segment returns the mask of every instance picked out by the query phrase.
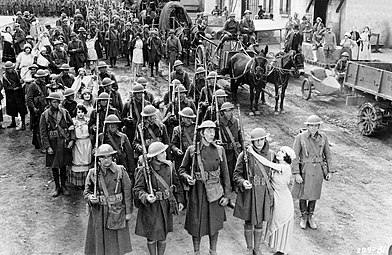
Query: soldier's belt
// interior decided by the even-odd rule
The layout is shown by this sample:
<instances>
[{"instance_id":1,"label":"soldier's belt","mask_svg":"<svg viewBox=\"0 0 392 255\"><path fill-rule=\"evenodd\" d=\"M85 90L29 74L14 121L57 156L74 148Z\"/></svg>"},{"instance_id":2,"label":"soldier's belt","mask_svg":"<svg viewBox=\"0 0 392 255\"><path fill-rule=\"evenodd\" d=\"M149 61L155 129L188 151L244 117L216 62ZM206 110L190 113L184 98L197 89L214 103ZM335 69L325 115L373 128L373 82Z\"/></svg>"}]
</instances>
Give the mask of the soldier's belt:
<instances>
[{"instance_id":1,"label":"soldier's belt","mask_svg":"<svg viewBox=\"0 0 392 255\"><path fill-rule=\"evenodd\" d=\"M250 176L249 179L250 183L254 186L261 186L259 185L263 186L266 185L265 179L260 177L261 176L256 175L254 176Z\"/></svg>"},{"instance_id":2,"label":"soldier's belt","mask_svg":"<svg viewBox=\"0 0 392 255\"><path fill-rule=\"evenodd\" d=\"M157 200L164 200L168 199L170 195L170 191L169 190L165 190L165 191L162 192L162 191L155 192L155 197L156 195Z\"/></svg>"},{"instance_id":3,"label":"soldier's belt","mask_svg":"<svg viewBox=\"0 0 392 255\"><path fill-rule=\"evenodd\" d=\"M323 161L323 159L319 157L315 157L311 159L302 160L301 163L314 163L312 164L318 163L322 163Z\"/></svg>"},{"instance_id":4,"label":"soldier's belt","mask_svg":"<svg viewBox=\"0 0 392 255\"><path fill-rule=\"evenodd\" d=\"M215 179L220 177L220 169L218 169L218 170L206 172L203 174L205 175L203 179L202 176L201 172L195 172L195 176L196 180L203 181L209 180L211 179Z\"/></svg>"},{"instance_id":5,"label":"soldier's belt","mask_svg":"<svg viewBox=\"0 0 392 255\"><path fill-rule=\"evenodd\" d=\"M117 193L119 194L112 195L108 197L104 196L98 196L99 203L102 205L109 205L118 203L123 201L123 197L122 193Z\"/></svg>"}]
</instances>

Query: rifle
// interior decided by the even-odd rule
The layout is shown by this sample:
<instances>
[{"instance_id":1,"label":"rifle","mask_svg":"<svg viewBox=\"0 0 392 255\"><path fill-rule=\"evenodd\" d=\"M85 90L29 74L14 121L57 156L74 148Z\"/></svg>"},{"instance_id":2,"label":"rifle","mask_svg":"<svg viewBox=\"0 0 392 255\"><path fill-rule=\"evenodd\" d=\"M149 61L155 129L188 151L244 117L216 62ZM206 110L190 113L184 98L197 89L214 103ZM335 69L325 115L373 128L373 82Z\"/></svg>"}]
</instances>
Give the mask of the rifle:
<instances>
[{"instance_id":1,"label":"rifle","mask_svg":"<svg viewBox=\"0 0 392 255\"><path fill-rule=\"evenodd\" d=\"M98 142L99 128L99 116L98 107L98 103L97 101L96 108L96 130L95 145L94 162L94 168L96 172L95 177L94 194L95 198L97 196L97 192L98 176L98 171L97 160L98 160L96 155L98 146Z\"/></svg>"},{"instance_id":2,"label":"rifle","mask_svg":"<svg viewBox=\"0 0 392 255\"><path fill-rule=\"evenodd\" d=\"M151 195L155 195L154 194L151 181L151 171L150 171L148 162L147 157L147 151L144 138L143 131L144 125L143 116L141 117L142 119L140 125L138 125L138 129L142 146L142 154L144 166L145 171L144 172L145 178L148 186L149 192ZM142 101L143 107L144 105L144 95L143 93ZM146 173L147 171L147 175Z\"/></svg>"},{"instance_id":3,"label":"rifle","mask_svg":"<svg viewBox=\"0 0 392 255\"><path fill-rule=\"evenodd\" d=\"M181 152L182 150L182 138L181 123L181 118L179 113L180 111L180 94L179 85L178 87L177 96L178 106L178 110L179 126L179 133L180 147Z\"/></svg>"},{"instance_id":4,"label":"rifle","mask_svg":"<svg viewBox=\"0 0 392 255\"><path fill-rule=\"evenodd\" d=\"M216 90L217 78L217 74L214 79L214 95L215 103L214 101L216 114L216 119L218 130L219 139L222 143L222 137L220 129L219 112L218 102L217 101ZM212 107L214 106L211 106L211 116L212 114ZM212 116L211 117L212 119Z\"/></svg>"},{"instance_id":5,"label":"rifle","mask_svg":"<svg viewBox=\"0 0 392 255\"><path fill-rule=\"evenodd\" d=\"M109 98L107 104L105 115L105 120L108 115L109 110L110 106L111 95L112 91L110 91L109 96ZM102 134L103 133L105 133L105 129L106 125L104 123L103 128ZM97 113L98 115L98 112Z\"/></svg>"},{"instance_id":6,"label":"rifle","mask_svg":"<svg viewBox=\"0 0 392 255\"><path fill-rule=\"evenodd\" d=\"M194 168L196 163L197 151L197 130L199 118L199 106L198 104L196 119L194 133L193 139L194 153L192 160L191 173L191 177L193 180L194 174Z\"/></svg>"},{"instance_id":7,"label":"rifle","mask_svg":"<svg viewBox=\"0 0 392 255\"><path fill-rule=\"evenodd\" d=\"M244 159L245 163L245 170L247 175L247 179L249 182L250 178L249 180L250 175L249 168L248 155L244 140L245 138L244 130L242 120L240 109L240 106L238 106L238 114L240 130L242 138L242 140L240 141L243 152Z\"/></svg>"}]
</instances>

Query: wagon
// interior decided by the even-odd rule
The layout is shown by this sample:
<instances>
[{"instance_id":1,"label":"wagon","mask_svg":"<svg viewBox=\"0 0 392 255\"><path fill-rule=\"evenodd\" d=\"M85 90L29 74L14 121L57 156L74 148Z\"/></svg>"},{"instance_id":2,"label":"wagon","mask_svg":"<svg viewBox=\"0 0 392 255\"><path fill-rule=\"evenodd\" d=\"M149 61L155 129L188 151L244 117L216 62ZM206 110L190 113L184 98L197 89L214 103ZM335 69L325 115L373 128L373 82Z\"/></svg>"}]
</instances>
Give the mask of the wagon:
<instances>
[{"instance_id":1,"label":"wagon","mask_svg":"<svg viewBox=\"0 0 392 255\"><path fill-rule=\"evenodd\" d=\"M363 135L368 136L373 135L380 131L382 127L387 126L392 120L392 63L374 62L349 62L344 81L344 85L350 88L354 96L347 97L346 104L349 105L356 104L360 105L357 119L357 123L359 130Z\"/></svg>"},{"instance_id":2,"label":"wagon","mask_svg":"<svg viewBox=\"0 0 392 255\"><path fill-rule=\"evenodd\" d=\"M318 95L323 96L335 96L340 94L340 90L341 86L335 77L327 75L326 70L322 68L314 68L310 73L309 77L304 79L301 86L302 98L306 100L310 99L312 92Z\"/></svg>"}]
</instances>

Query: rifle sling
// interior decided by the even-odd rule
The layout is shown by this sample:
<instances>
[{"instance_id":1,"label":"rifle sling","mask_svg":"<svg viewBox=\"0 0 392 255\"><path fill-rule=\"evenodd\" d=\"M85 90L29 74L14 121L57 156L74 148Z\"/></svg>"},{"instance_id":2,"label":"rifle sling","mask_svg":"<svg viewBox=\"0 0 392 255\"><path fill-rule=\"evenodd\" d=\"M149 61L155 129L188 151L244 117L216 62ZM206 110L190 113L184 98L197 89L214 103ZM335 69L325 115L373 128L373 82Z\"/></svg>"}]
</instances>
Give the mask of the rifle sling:
<instances>
[{"instance_id":1,"label":"rifle sling","mask_svg":"<svg viewBox=\"0 0 392 255\"><path fill-rule=\"evenodd\" d=\"M236 145L235 139L234 138L232 134L232 133L227 125L224 125L224 129L225 127L226 132L228 135L233 146L233 148L235 152L235 156L238 157L239 154L238 149Z\"/></svg>"}]
</instances>

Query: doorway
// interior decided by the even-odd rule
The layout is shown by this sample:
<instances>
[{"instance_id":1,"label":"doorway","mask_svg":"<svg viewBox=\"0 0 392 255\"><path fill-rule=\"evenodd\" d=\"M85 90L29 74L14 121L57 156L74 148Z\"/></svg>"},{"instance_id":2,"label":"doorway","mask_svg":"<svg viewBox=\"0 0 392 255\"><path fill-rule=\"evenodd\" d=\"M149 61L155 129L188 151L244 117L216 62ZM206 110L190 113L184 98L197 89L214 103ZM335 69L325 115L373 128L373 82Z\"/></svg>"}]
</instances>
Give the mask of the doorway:
<instances>
[{"instance_id":1,"label":"doorway","mask_svg":"<svg viewBox=\"0 0 392 255\"><path fill-rule=\"evenodd\" d=\"M315 0L314 3L314 14L313 18L315 23L317 17L320 17L325 25L327 24L326 17L327 19L327 12L329 0Z\"/></svg>"}]
</instances>

